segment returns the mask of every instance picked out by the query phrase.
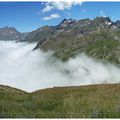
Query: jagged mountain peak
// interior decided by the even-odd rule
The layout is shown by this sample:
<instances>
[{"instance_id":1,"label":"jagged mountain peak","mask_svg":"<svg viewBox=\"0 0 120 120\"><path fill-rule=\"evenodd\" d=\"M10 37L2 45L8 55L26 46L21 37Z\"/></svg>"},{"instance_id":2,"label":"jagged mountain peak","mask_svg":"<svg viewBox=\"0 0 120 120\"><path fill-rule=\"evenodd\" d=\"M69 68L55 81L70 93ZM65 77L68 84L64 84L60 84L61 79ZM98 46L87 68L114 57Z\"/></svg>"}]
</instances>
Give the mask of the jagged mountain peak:
<instances>
[{"instance_id":1,"label":"jagged mountain peak","mask_svg":"<svg viewBox=\"0 0 120 120\"><path fill-rule=\"evenodd\" d=\"M69 19L63 19L62 22L59 23L57 27L57 29L64 29L73 25L78 21L76 20L71 18Z\"/></svg>"},{"instance_id":2,"label":"jagged mountain peak","mask_svg":"<svg viewBox=\"0 0 120 120\"><path fill-rule=\"evenodd\" d=\"M111 17L97 17L92 20L99 23L105 23L106 22L113 23L111 19L109 18Z\"/></svg>"},{"instance_id":3,"label":"jagged mountain peak","mask_svg":"<svg viewBox=\"0 0 120 120\"><path fill-rule=\"evenodd\" d=\"M61 23L59 24L70 24L76 22L77 20L71 18L69 19L63 19Z\"/></svg>"},{"instance_id":4,"label":"jagged mountain peak","mask_svg":"<svg viewBox=\"0 0 120 120\"><path fill-rule=\"evenodd\" d=\"M85 34L93 31L100 30L109 29L114 30L118 28L118 23L116 24L109 18L111 17L103 17L99 16L101 17L97 17L92 20L88 18L79 20L71 19L73 18L67 19L66 18L61 21L58 25L54 26L50 26L46 25L47 26L42 26L42 27L30 33L30 36L26 37L26 40L32 42L36 41L40 41L45 38L52 37L64 32L68 32L68 33L70 32L77 36L81 35L85 33Z\"/></svg>"},{"instance_id":5,"label":"jagged mountain peak","mask_svg":"<svg viewBox=\"0 0 120 120\"><path fill-rule=\"evenodd\" d=\"M63 19L61 23L59 24L66 23L76 22L77 20L71 18L69 19L64 18L66 19Z\"/></svg>"},{"instance_id":6,"label":"jagged mountain peak","mask_svg":"<svg viewBox=\"0 0 120 120\"><path fill-rule=\"evenodd\" d=\"M110 22L111 21L110 17L107 17L99 16L93 19L94 20L98 21L97 20L109 21Z\"/></svg>"}]
</instances>

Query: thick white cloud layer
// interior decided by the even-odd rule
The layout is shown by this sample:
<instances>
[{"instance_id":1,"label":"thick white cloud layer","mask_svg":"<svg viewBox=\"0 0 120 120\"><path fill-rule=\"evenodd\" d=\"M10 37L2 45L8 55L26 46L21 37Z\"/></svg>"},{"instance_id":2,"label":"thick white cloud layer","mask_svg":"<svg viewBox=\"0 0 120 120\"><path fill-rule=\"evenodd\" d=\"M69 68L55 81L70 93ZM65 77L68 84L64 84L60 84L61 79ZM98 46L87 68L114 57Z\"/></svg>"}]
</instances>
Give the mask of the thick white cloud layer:
<instances>
[{"instance_id":1,"label":"thick white cloud layer","mask_svg":"<svg viewBox=\"0 0 120 120\"><path fill-rule=\"evenodd\" d=\"M33 47L34 48L35 44L20 43L10 42L0 41L0 84L3 85L7 85L24 90L31 92L40 89L53 87L62 86L75 86L92 84L109 83L116 83L120 81L120 69L110 64L104 64L88 57L84 54L79 54L81 55L76 56L76 58L72 58L70 59L66 62L65 63L52 57L52 52L46 53L45 53L40 50L32 51Z\"/></svg>"}]
</instances>

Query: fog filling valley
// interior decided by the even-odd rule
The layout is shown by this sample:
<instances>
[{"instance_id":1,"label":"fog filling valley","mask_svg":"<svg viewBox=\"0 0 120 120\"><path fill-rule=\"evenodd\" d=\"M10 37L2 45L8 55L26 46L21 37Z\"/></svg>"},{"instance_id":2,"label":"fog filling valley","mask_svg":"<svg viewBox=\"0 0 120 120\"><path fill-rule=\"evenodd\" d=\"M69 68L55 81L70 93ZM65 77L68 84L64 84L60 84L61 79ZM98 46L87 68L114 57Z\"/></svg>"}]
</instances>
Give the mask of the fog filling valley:
<instances>
[{"instance_id":1,"label":"fog filling valley","mask_svg":"<svg viewBox=\"0 0 120 120\"><path fill-rule=\"evenodd\" d=\"M68 86L76 86L93 84L110 83L118 83L120 80L120 69L115 66L111 64L105 64L88 57L84 54L80 54L74 58L70 58L67 62L63 62L57 59L52 56L52 52L47 52L45 53L41 51L43 50L38 50L32 51L36 44L30 43L32 44L24 43L17 43L13 41L0 41L0 85L6 85L24 90L28 92L32 92L36 90L47 88L55 87Z\"/></svg>"}]
</instances>

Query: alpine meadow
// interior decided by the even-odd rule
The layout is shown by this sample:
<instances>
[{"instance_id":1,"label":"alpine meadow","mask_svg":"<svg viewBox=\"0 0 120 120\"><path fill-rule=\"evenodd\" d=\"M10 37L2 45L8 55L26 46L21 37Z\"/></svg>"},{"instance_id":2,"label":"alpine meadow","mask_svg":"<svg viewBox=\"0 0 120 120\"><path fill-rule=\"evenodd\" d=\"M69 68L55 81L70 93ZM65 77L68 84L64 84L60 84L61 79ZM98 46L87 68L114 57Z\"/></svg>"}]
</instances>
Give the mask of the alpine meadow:
<instances>
[{"instance_id":1,"label":"alpine meadow","mask_svg":"<svg viewBox=\"0 0 120 120\"><path fill-rule=\"evenodd\" d=\"M120 2L93 2L69 1L65 1L27 2L0 2L0 16L1 20L0 25L0 118L120 118L120 45L120 17L119 13Z\"/></svg>"}]
</instances>

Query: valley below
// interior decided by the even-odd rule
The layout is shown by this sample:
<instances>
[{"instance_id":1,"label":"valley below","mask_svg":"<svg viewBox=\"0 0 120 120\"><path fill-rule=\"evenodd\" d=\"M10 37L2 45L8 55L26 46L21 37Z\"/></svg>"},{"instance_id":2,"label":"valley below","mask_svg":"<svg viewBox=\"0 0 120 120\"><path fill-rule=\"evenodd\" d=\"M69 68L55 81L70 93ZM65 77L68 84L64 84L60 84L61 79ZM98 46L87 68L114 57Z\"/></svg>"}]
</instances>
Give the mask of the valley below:
<instances>
[{"instance_id":1,"label":"valley below","mask_svg":"<svg viewBox=\"0 0 120 120\"><path fill-rule=\"evenodd\" d=\"M120 68L112 64L108 63L88 57L86 54L82 53L78 55L74 58L70 58L69 60L65 62L58 59L58 58L54 57L54 51L44 52L40 49L32 51L35 45L35 43L29 43L10 41L0 41L0 46L1 44L0 51L0 84L2 85L6 85L30 92L32 92L41 89L54 87L67 86L89 85L92 84L113 83L119 83L120 79L119 72L120 74Z\"/></svg>"},{"instance_id":2,"label":"valley below","mask_svg":"<svg viewBox=\"0 0 120 120\"><path fill-rule=\"evenodd\" d=\"M93 19L83 19L79 20L69 19L64 19L62 22L55 26L44 26L35 30L31 32L22 33L12 27L6 27L0 28L0 117L3 118L119 118L120 116L120 48L120 21L118 20L114 22L108 17L97 17Z\"/></svg>"}]
</instances>

